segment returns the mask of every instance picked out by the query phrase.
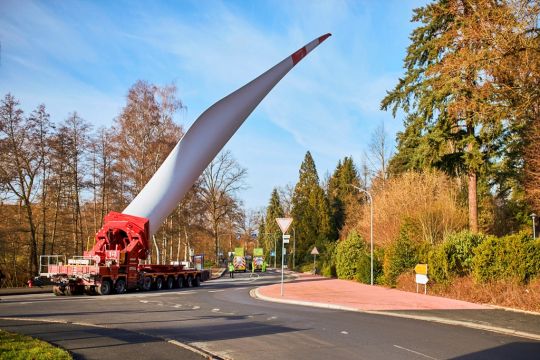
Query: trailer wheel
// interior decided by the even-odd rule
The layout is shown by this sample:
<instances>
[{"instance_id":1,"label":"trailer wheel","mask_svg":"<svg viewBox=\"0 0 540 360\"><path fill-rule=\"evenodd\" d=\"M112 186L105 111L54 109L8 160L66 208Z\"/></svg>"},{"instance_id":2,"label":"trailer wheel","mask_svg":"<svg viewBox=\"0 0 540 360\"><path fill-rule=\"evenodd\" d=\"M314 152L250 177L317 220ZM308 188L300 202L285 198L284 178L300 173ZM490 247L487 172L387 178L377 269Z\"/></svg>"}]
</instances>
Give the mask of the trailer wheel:
<instances>
[{"instance_id":1,"label":"trailer wheel","mask_svg":"<svg viewBox=\"0 0 540 360\"><path fill-rule=\"evenodd\" d=\"M96 293L95 286L88 285L86 286L85 286L84 290L87 295L96 295Z\"/></svg>"},{"instance_id":2,"label":"trailer wheel","mask_svg":"<svg viewBox=\"0 0 540 360\"><path fill-rule=\"evenodd\" d=\"M100 285L96 286L96 292L100 295L107 295L111 294L112 290L112 285L110 280L103 280Z\"/></svg>"},{"instance_id":3,"label":"trailer wheel","mask_svg":"<svg viewBox=\"0 0 540 360\"><path fill-rule=\"evenodd\" d=\"M180 289L184 287L184 280L183 276L178 276L177 283L179 289L180 287Z\"/></svg>"},{"instance_id":4,"label":"trailer wheel","mask_svg":"<svg viewBox=\"0 0 540 360\"><path fill-rule=\"evenodd\" d=\"M156 290L162 290L163 288L163 278L161 277L157 277L155 281L155 286Z\"/></svg>"},{"instance_id":5,"label":"trailer wheel","mask_svg":"<svg viewBox=\"0 0 540 360\"><path fill-rule=\"evenodd\" d=\"M193 279L191 275L189 275L186 279L185 284L186 288L187 286L188 288L193 286Z\"/></svg>"},{"instance_id":6,"label":"trailer wheel","mask_svg":"<svg viewBox=\"0 0 540 360\"><path fill-rule=\"evenodd\" d=\"M170 276L167 279L166 286L167 284L167 289L172 289L174 286L175 280L174 282L174 277Z\"/></svg>"},{"instance_id":7,"label":"trailer wheel","mask_svg":"<svg viewBox=\"0 0 540 360\"><path fill-rule=\"evenodd\" d=\"M197 275L194 279L192 283L193 287L199 287L201 283L201 280L199 275Z\"/></svg>"},{"instance_id":8,"label":"trailer wheel","mask_svg":"<svg viewBox=\"0 0 540 360\"><path fill-rule=\"evenodd\" d=\"M150 276L146 276L143 281L143 290L147 291L151 290L152 284L152 277Z\"/></svg>"},{"instance_id":9,"label":"trailer wheel","mask_svg":"<svg viewBox=\"0 0 540 360\"><path fill-rule=\"evenodd\" d=\"M63 288L59 286L55 286L54 285L53 290L54 295L58 296L62 296L65 295L64 292L65 288Z\"/></svg>"},{"instance_id":10,"label":"trailer wheel","mask_svg":"<svg viewBox=\"0 0 540 360\"><path fill-rule=\"evenodd\" d=\"M122 278L121 278L117 280L115 286L115 292L118 294L122 294L126 292L126 281Z\"/></svg>"},{"instance_id":11,"label":"trailer wheel","mask_svg":"<svg viewBox=\"0 0 540 360\"><path fill-rule=\"evenodd\" d=\"M66 296L70 296L75 295L75 285L69 284L65 287L64 293Z\"/></svg>"}]
</instances>

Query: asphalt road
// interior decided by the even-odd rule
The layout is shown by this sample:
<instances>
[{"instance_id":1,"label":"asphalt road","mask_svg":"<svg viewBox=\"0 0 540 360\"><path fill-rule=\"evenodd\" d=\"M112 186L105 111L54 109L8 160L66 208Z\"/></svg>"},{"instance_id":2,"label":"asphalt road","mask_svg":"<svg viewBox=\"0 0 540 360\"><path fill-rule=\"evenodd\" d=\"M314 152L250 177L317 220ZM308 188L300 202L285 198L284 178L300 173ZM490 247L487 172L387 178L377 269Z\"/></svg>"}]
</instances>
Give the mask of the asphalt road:
<instances>
[{"instance_id":1,"label":"asphalt road","mask_svg":"<svg viewBox=\"0 0 540 360\"><path fill-rule=\"evenodd\" d=\"M55 297L51 294L21 295L5 297L0 300L0 328L30 334L67 348L78 358L97 359L136 359L201 358L201 354L193 353L180 345L184 344L222 358L239 360L248 359L449 359L539 359L540 342L455 326L385 316L272 303L250 298L249 291L255 287L279 281L279 273L269 273L260 275L239 274L233 279L226 277L204 283L200 288L150 292L140 292L108 296Z\"/></svg>"}]
</instances>

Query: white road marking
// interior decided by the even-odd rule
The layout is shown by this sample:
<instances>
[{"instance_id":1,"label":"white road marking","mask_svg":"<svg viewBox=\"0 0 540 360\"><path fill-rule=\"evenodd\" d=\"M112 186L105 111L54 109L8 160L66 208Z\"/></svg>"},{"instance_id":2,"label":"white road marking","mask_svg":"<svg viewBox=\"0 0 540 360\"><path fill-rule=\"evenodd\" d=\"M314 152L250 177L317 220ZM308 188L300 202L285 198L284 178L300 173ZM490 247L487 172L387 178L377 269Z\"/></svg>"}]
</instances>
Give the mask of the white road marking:
<instances>
[{"instance_id":1,"label":"white road marking","mask_svg":"<svg viewBox=\"0 0 540 360\"><path fill-rule=\"evenodd\" d=\"M277 319L277 317L276 316L272 316L267 318L268 321Z\"/></svg>"},{"instance_id":2,"label":"white road marking","mask_svg":"<svg viewBox=\"0 0 540 360\"><path fill-rule=\"evenodd\" d=\"M247 287L242 287L238 288L233 289L235 290L244 290L249 288Z\"/></svg>"},{"instance_id":3,"label":"white road marking","mask_svg":"<svg viewBox=\"0 0 540 360\"><path fill-rule=\"evenodd\" d=\"M210 290L207 292L211 293L222 292L226 290L222 289L219 289L221 290Z\"/></svg>"},{"instance_id":4,"label":"white road marking","mask_svg":"<svg viewBox=\"0 0 540 360\"><path fill-rule=\"evenodd\" d=\"M214 312L218 312L221 310L219 308L215 308L210 311Z\"/></svg>"},{"instance_id":5,"label":"white road marking","mask_svg":"<svg viewBox=\"0 0 540 360\"><path fill-rule=\"evenodd\" d=\"M438 360L438 359L427 355L410 349L400 346L396 345L392 345L395 347L415 354L418 355L422 356L429 359Z\"/></svg>"},{"instance_id":6,"label":"white road marking","mask_svg":"<svg viewBox=\"0 0 540 360\"><path fill-rule=\"evenodd\" d=\"M344 335L350 334L346 331L341 331L341 334L346 334Z\"/></svg>"},{"instance_id":7,"label":"white road marking","mask_svg":"<svg viewBox=\"0 0 540 360\"><path fill-rule=\"evenodd\" d=\"M192 310L195 310L200 309L200 306L194 306L193 305Z\"/></svg>"}]
</instances>

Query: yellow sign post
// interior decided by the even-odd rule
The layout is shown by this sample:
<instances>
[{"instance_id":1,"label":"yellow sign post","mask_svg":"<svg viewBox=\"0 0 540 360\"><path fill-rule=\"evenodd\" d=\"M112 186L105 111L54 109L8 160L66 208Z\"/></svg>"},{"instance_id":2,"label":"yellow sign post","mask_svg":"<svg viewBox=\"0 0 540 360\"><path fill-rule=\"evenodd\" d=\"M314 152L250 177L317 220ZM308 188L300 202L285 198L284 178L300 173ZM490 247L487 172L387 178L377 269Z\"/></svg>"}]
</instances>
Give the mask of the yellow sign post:
<instances>
[{"instance_id":1,"label":"yellow sign post","mask_svg":"<svg viewBox=\"0 0 540 360\"><path fill-rule=\"evenodd\" d=\"M414 270L416 274L428 275L427 274L427 264L417 264Z\"/></svg>"},{"instance_id":2,"label":"yellow sign post","mask_svg":"<svg viewBox=\"0 0 540 360\"><path fill-rule=\"evenodd\" d=\"M424 292L426 295L427 291L427 284L428 280L427 273L427 264L417 264L414 269L416 274L415 278L416 284L416 289L418 294L418 284L423 284L424 286Z\"/></svg>"}]
</instances>

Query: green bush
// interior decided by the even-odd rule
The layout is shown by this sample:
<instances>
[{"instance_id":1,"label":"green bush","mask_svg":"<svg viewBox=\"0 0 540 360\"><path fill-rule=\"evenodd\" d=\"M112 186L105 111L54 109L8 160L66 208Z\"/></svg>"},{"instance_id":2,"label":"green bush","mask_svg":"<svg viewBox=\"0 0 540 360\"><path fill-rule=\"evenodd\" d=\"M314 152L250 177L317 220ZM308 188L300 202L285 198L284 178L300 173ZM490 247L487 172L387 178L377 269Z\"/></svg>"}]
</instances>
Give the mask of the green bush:
<instances>
[{"instance_id":1,"label":"green bush","mask_svg":"<svg viewBox=\"0 0 540 360\"><path fill-rule=\"evenodd\" d=\"M540 273L540 240L534 240L525 232L519 233L499 238L491 236L481 243L474 251L475 255L472 262L472 270L475 280L479 282L486 282L501 279L512 279L520 283L526 283L531 278Z\"/></svg>"},{"instance_id":2,"label":"green bush","mask_svg":"<svg viewBox=\"0 0 540 360\"><path fill-rule=\"evenodd\" d=\"M330 243L326 244L325 248L325 252L321 255L320 259L321 265L321 272L320 270L321 275L328 277L337 277L336 266L336 254L337 244L333 242Z\"/></svg>"},{"instance_id":3,"label":"green bush","mask_svg":"<svg viewBox=\"0 0 540 360\"><path fill-rule=\"evenodd\" d=\"M448 270L447 253L446 255L444 244L439 244L431 248L428 254L428 258L427 262L421 261L423 263L428 263L428 276L430 280L439 283L446 283L451 279L451 275Z\"/></svg>"},{"instance_id":4,"label":"green bush","mask_svg":"<svg viewBox=\"0 0 540 360\"><path fill-rule=\"evenodd\" d=\"M313 262L311 263L307 263L302 265L296 268L301 272L304 273L312 273L313 271Z\"/></svg>"},{"instance_id":5,"label":"green bush","mask_svg":"<svg viewBox=\"0 0 540 360\"><path fill-rule=\"evenodd\" d=\"M447 269L448 273L462 276L470 274L472 269L472 264L474 256L474 249L485 240L486 236L482 234L475 234L468 231L462 231L462 232L450 234L445 240L443 244L445 255L446 253Z\"/></svg>"},{"instance_id":6,"label":"green bush","mask_svg":"<svg viewBox=\"0 0 540 360\"><path fill-rule=\"evenodd\" d=\"M414 232L414 228L409 224L405 224L400 230L399 238L391 244L385 249L383 266L384 278L384 283L391 286L396 286L396 281L398 276L405 271L413 268L418 263L420 246L419 244L412 240L412 232Z\"/></svg>"},{"instance_id":7,"label":"green bush","mask_svg":"<svg viewBox=\"0 0 540 360\"><path fill-rule=\"evenodd\" d=\"M357 232L353 230L349 234L346 239L338 243L336 251L336 272L338 277L342 279L353 279L358 281L365 282L369 283L370 275L370 260L366 243L358 234Z\"/></svg>"},{"instance_id":8,"label":"green bush","mask_svg":"<svg viewBox=\"0 0 540 360\"><path fill-rule=\"evenodd\" d=\"M485 235L475 234L467 231L463 231L458 233L453 233L447 236L441 244L434 246L430 246L427 252L427 259L421 255L419 261L423 263L427 261L429 278L438 283L445 283L450 281L454 276L464 276L470 274L472 269L472 263L474 256L474 249L485 239Z\"/></svg>"}]
</instances>

